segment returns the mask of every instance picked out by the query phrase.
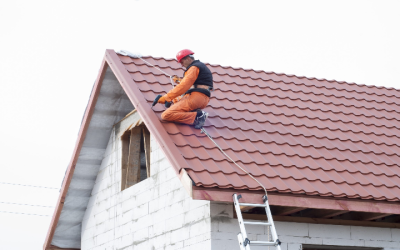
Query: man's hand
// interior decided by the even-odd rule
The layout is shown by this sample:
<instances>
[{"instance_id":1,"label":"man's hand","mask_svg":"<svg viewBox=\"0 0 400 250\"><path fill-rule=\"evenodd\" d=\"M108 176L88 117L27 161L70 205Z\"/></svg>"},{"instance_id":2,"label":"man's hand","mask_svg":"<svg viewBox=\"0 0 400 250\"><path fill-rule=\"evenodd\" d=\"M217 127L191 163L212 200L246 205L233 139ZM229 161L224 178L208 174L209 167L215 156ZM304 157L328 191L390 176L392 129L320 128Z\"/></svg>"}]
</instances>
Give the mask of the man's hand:
<instances>
[{"instance_id":1,"label":"man's hand","mask_svg":"<svg viewBox=\"0 0 400 250\"><path fill-rule=\"evenodd\" d=\"M164 97L162 96L158 99L158 103L164 104L166 101Z\"/></svg>"},{"instance_id":2,"label":"man's hand","mask_svg":"<svg viewBox=\"0 0 400 250\"><path fill-rule=\"evenodd\" d=\"M175 75L173 77L172 75L172 79L176 84L180 84L180 83L182 79Z\"/></svg>"},{"instance_id":3,"label":"man's hand","mask_svg":"<svg viewBox=\"0 0 400 250\"><path fill-rule=\"evenodd\" d=\"M165 107L168 108L173 104L172 100L171 102L167 102L163 96L161 95L157 95L157 96L154 100L152 106L152 107L156 105L158 103L166 104L165 105Z\"/></svg>"},{"instance_id":4,"label":"man's hand","mask_svg":"<svg viewBox=\"0 0 400 250\"><path fill-rule=\"evenodd\" d=\"M152 107L156 105L158 103L166 104L165 105L165 107L168 108L173 104L173 101L169 102L165 100L165 98L161 95L157 95L157 96L154 100L152 106Z\"/></svg>"}]
</instances>

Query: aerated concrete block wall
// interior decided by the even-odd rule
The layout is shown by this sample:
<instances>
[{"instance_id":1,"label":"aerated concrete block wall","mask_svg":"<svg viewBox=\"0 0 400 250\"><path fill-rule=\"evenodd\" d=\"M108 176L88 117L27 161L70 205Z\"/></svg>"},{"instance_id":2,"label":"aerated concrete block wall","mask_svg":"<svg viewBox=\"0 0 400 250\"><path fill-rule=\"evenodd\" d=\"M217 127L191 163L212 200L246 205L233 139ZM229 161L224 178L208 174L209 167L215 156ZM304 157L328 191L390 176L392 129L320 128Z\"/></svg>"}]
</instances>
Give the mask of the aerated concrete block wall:
<instances>
[{"instance_id":1,"label":"aerated concrete block wall","mask_svg":"<svg viewBox=\"0 0 400 250\"><path fill-rule=\"evenodd\" d=\"M118 135L114 136L113 131L98 175L82 225L81 243L81 249L87 250L102 249L149 249L153 250L164 249L199 249L203 250L210 249L211 243L210 201L195 201L190 198L156 141L151 136L151 177L121 192L121 146Z\"/></svg>"},{"instance_id":2,"label":"aerated concrete block wall","mask_svg":"<svg viewBox=\"0 0 400 250\"><path fill-rule=\"evenodd\" d=\"M239 249L237 238L239 230L237 219L233 219L233 208L231 204L192 200L187 193L156 141L151 136L151 177L121 192L121 146L118 135L114 135L113 131L105 153L82 225L82 250L147 249L156 250L160 249L231 250ZM342 246L375 247L387 250L400 250L400 229L395 229L298 223L276 222L279 237L282 242L282 250L301 250L303 245L325 245ZM268 227L260 226L246 226L250 240L267 240ZM251 250L268 249L267 247L257 247L252 246Z\"/></svg>"},{"instance_id":3,"label":"aerated concrete block wall","mask_svg":"<svg viewBox=\"0 0 400 250\"><path fill-rule=\"evenodd\" d=\"M303 245L312 245L347 246L351 249L351 247L372 247L381 248L385 250L400 250L400 229L395 229L371 227L347 226L302 223L284 222L275 222L279 239L283 242L281 246L282 250L301 250ZM233 219L233 208L232 204L221 204L211 203L211 237L212 249L225 250L239 249L236 234L240 231L237 219ZM249 239L262 241L267 240L267 226L260 226L248 225L246 227ZM252 245L251 250L268 249L267 247L253 247ZM276 248L270 247L271 250Z\"/></svg>"}]
</instances>

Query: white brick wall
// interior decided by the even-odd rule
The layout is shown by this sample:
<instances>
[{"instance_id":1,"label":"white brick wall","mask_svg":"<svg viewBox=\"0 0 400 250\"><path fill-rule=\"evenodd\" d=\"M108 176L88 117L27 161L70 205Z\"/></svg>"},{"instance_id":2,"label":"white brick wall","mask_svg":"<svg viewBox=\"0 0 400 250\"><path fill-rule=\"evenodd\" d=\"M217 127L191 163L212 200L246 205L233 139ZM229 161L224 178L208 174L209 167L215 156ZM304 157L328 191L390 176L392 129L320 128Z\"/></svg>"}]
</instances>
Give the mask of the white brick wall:
<instances>
[{"instance_id":1,"label":"white brick wall","mask_svg":"<svg viewBox=\"0 0 400 250\"><path fill-rule=\"evenodd\" d=\"M400 250L400 229L396 229L369 227L331 225L285 222L275 222L279 239L283 242L281 246L282 250L297 250L302 249L302 244L311 245L322 245L358 247L373 247L382 248L386 250ZM212 249L230 249L238 249L237 234L240 231L237 220L233 218L233 208L232 204L210 203L211 225L211 240ZM250 240L267 240L267 228L260 226L245 226ZM263 249L268 248L257 247L251 247L252 250Z\"/></svg>"},{"instance_id":2,"label":"white brick wall","mask_svg":"<svg viewBox=\"0 0 400 250\"><path fill-rule=\"evenodd\" d=\"M210 249L225 250L239 249L237 241L237 234L239 229L237 220L233 218L233 208L231 204L192 200L187 193L156 141L151 136L151 177L121 192L120 187L121 176L120 167L121 154L120 141L111 136L92 194L82 225L82 250L141 249L193 249L206 250ZM378 247L387 250L400 250L400 229L394 229L348 226L328 225L282 222L276 222L279 237L282 242L282 250L301 250L303 244L316 245L353 246ZM267 226L246 226L250 240L267 240ZM251 250L268 249L264 247L252 247Z\"/></svg>"},{"instance_id":3,"label":"white brick wall","mask_svg":"<svg viewBox=\"0 0 400 250\"><path fill-rule=\"evenodd\" d=\"M211 243L210 201L194 201L190 198L156 141L151 136L151 177L121 192L120 187L121 176L120 167L121 149L119 140L114 140L114 135L112 134L102 163L82 225L82 243L81 248L85 250L103 249L149 249L153 250L164 249L210 249ZM121 137L117 134L116 138Z\"/></svg>"}]
</instances>

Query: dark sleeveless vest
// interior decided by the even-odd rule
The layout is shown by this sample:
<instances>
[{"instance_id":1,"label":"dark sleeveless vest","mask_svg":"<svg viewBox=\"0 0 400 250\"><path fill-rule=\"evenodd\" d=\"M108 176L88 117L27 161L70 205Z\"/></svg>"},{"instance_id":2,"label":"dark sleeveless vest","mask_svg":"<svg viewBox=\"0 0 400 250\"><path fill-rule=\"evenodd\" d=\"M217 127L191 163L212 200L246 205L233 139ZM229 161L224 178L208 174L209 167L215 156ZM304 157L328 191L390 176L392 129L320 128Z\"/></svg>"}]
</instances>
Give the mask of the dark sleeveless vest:
<instances>
[{"instance_id":1,"label":"dark sleeveless vest","mask_svg":"<svg viewBox=\"0 0 400 250\"><path fill-rule=\"evenodd\" d=\"M199 73L197 78L193 85L194 85L194 88L188 90L185 94L189 94L192 92L199 92L204 94L208 96L209 98L211 95L210 90L214 89L213 88L213 79L212 74L208 67L203 63L198 60L195 60L189 65L184 73L184 76L187 71L188 71L190 67L195 66L199 69ZM197 88L196 85L205 85L209 87L209 90L201 88Z\"/></svg>"}]
</instances>

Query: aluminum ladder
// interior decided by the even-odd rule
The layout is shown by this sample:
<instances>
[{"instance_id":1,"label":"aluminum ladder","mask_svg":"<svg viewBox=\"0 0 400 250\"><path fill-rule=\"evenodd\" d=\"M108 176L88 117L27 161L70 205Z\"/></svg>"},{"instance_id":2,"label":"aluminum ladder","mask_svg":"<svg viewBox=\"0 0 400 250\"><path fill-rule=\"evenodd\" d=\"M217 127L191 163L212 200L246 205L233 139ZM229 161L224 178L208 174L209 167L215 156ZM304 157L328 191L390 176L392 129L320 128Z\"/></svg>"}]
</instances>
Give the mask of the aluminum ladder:
<instances>
[{"instance_id":1,"label":"aluminum ladder","mask_svg":"<svg viewBox=\"0 0 400 250\"><path fill-rule=\"evenodd\" d=\"M240 230L241 232L237 235L239 244L241 250L250 250L250 245L259 246L272 246L276 247L276 250L281 250L280 245L281 243L278 238L272 216L269 205L267 196L265 195L262 197L264 202L263 204L239 203L239 199L243 197L240 195L234 194L233 197L234 204L239 224ZM252 225L265 225L270 227L272 237L272 241L251 241L248 239L245 227L245 224ZM268 221L266 222L244 221L242 215L241 211L240 206L261 207L265 208Z\"/></svg>"}]
</instances>

